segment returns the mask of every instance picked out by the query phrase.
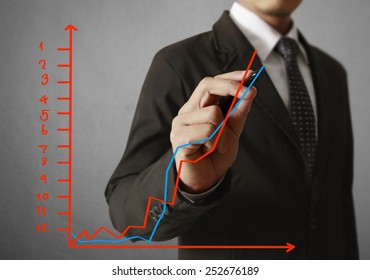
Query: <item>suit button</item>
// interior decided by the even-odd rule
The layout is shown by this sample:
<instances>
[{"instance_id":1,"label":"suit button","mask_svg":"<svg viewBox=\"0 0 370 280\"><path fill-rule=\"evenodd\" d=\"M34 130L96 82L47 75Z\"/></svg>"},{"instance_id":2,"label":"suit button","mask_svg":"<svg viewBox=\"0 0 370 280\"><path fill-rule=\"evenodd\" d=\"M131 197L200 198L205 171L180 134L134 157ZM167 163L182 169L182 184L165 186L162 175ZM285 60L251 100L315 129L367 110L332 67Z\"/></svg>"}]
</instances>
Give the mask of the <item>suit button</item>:
<instances>
[{"instance_id":1,"label":"suit button","mask_svg":"<svg viewBox=\"0 0 370 280\"><path fill-rule=\"evenodd\" d=\"M150 212L150 215L155 222L157 221L160 216L161 212L160 214L160 211L156 205L155 208L154 206Z\"/></svg>"},{"instance_id":2,"label":"suit button","mask_svg":"<svg viewBox=\"0 0 370 280\"><path fill-rule=\"evenodd\" d=\"M153 221L154 219L155 223L158 219L158 218L154 212L153 211L152 209L149 213Z\"/></svg>"},{"instance_id":3,"label":"suit button","mask_svg":"<svg viewBox=\"0 0 370 280\"><path fill-rule=\"evenodd\" d=\"M157 207L159 207L161 214L163 212L164 204L161 204ZM164 214L166 217L169 213L168 206L166 206L166 209Z\"/></svg>"},{"instance_id":4,"label":"suit button","mask_svg":"<svg viewBox=\"0 0 370 280\"><path fill-rule=\"evenodd\" d=\"M310 226L312 230L318 229L317 228L317 221L314 217L313 219L312 217Z\"/></svg>"},{"instance_id":5,"label":"suit button","mask_svg":"<svg viewBox=\"0 0 370 280\"><path fill-rule=\"evenodd\" d=\"M155 206L153 209L153 211L158 218L160 216L162 211L159 207Z\"/></svg>"}]
</instances>

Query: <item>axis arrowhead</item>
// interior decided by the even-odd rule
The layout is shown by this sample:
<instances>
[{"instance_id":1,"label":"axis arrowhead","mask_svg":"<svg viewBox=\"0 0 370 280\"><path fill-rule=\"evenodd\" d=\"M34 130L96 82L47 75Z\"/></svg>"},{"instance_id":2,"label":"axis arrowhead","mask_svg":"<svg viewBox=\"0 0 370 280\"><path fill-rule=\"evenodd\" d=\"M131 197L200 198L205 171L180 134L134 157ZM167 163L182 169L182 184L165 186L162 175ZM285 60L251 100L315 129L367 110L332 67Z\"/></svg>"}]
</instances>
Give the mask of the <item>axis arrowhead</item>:
<instances>
[{"instance_id":1,"label":"axis arrowhead","mask_svg":"<svg viewBox=\"0 0 370 280\"><path fill-rule=\"evenodd\" d=\"M78 31L78 29L74 26L70 24L67 26L66 26L64 30L71 30Z\"/></svg>"},{"instance_id":2,"label":"axis arrowhead","mask_svg":"<svg viewBox=\"0 0 370 280\"><path fill-rule=\"evenodd\" d=\"M295 249L295 245L292 244L287 242L286 244L287 246L286 253L288 253L294 249Z\"/></svg>"}]
</instances>

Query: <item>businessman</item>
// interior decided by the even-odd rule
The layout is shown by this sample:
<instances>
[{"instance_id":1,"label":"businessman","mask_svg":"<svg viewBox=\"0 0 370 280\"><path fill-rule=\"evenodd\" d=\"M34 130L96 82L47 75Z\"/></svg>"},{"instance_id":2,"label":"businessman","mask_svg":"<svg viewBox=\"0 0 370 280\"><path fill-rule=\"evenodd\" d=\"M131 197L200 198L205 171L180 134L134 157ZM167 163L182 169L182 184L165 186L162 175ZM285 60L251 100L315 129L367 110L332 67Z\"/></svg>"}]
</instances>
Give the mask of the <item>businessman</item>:
<instances>
[{"instance_id":1,"label":"businessman","mask_svg":"<svg viewBox=\"0 0 370 280\"><path fill-rule=\"evenodd\" d=\"M125 152L121 161L109 181L106 192L112 223L122 233L129 225L140 226L128 229L126 236L140 236L158 241L167 240L178 236L180 245L282 245L289 241L297 247L289 253L279 250L206 249L179 249L179 259L357 259L358 253L352 190L353 162L353 144L346 71L336 60L308 43L299 31L291 17L292 12L299 6L301 0L240 0L214 24L212 31L197 35L160 50L154 58L141 92ZM257 70L264 64L265 70L229 119L214 152L197 163L185 163L182 167L176 199L173 205L166 205L154 198L149 205L149 216L145 217L149 196L170 201L174 197L175 183L181 160L194 160L211 151L215 138L179 149L167 175L168 185L165 193L166 170L177 146L209 137L223 120L222 101L235 95L247 64L255 49L259 53L251 68Z\"/></svg>"}]
</instances>

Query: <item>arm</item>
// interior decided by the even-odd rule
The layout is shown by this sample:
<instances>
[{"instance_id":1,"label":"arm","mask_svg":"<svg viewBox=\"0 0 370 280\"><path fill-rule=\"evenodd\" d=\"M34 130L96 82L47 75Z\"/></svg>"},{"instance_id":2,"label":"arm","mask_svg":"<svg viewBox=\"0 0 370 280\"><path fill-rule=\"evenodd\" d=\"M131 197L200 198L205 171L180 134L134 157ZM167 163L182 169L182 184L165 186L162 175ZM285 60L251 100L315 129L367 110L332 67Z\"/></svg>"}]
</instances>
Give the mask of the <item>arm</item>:
<instances>
[{"instance_id":1,"label":"arm","mask_svg":"<svg viewBox=\"0 0 370 280\"><path fill-rule=\"evenodd\" d=\"M187 99L180 75L171 66L162 55L158 54L154 59L143 86L136 110L125 152L120 162L107 185L106 198L109 204L110 217L114 226L118 231L123 232L129 225L138 226L143 225L149 196L153 196L160 199L164 199L165 172L173 154L170 139L171 124L178 111ZM167 206L166 214L160 223L153 240L166 240L177 236L188 229L198 217L220 202L229 185L230 175L226 175L217 189L204 199L195 203L181 197L181 193L177 192L175 206ZM149 207L152 213L148 216L146 228L132 228L127 232L126 237L139 235L148 239L156 224L159 215L164 204L153 199ZM168 180L167 201L172 201L176 176L176 169L174 161L168 173Z\"/></svg>"},{"instance_id":2,"label":"arm","mask_svg":"<svg viewBox=\"0 0 370 280\"><path fill-rule=\"evenodd\" d=\"M355 220L355 216L353 196L352 189L353 191L353 164L354 166L353 157L353 136L351 118L350 114L350 110L348 109L347 125L346 154L346 166L344 172L343 171L344 177L344 200L344 222L347 244L346 243L347 250L347 254L346 259L359 259L359 251L358 247L356 225ZM345 84L343 88L347 89L347 98L346 103L349 107L348 89L346 76L344 77Z\"/></svg>"}]
</instances>

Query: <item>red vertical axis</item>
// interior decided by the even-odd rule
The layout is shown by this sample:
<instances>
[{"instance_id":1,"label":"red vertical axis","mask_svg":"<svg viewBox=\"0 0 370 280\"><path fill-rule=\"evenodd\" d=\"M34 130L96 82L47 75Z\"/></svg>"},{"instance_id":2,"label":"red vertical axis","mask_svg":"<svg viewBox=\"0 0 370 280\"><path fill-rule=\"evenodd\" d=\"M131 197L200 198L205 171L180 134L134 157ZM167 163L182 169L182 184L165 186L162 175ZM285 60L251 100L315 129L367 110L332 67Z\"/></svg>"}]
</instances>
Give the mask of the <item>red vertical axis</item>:
<instances>
[{"instance_id":1,"label":"red vertical axis","mask_svg":"<svg viewBox=\"0 0 370 280\"><path fill-rule=\"evenodd\" d=\"M72 137L73 113L72 108L73 98L73 31L77 31L77 28L70 24L63 30L68 31L69 29L69 86L68 84L69 90L69 123L68 128L69 126L68 136L69 134L68 141L68 163L69 161L68 170L68 179L69 177L68 186L68 193L69 197L68 202L68 245L71 249L72 245L72 241L71 237L72 229L72 175Z\"/></svg>"}]
</instances>

